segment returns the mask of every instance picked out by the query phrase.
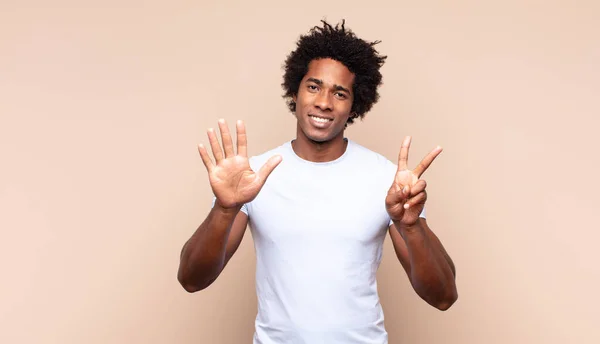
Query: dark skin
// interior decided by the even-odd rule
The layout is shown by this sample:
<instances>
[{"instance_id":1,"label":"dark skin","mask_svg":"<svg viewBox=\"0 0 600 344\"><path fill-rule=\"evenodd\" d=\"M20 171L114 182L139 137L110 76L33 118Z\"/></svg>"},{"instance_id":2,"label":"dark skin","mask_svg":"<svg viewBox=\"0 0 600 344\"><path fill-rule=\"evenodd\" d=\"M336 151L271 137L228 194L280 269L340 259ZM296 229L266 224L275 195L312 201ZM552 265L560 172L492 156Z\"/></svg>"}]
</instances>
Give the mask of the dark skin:
<instances>
[{"instance_id":1,"label":"dark skin","mask_svg":"<svg viewBox=\"0 0 600 344\"><path fill-rule=\"evenodd\" d=\"M330 59L323 59L310 62L307 73L301 82L297 95L293 98L296 105L297 135L292 144L295 153L300 157L306 160L318 162L330 161L336 159L344 153L346 146L344 139L344 133L345 125L350 115L353 100L352 87L354 76L349 70L338 62ZM316 126L313 121L314 117L326 118L330 120L321 126Z\"/></svg>"},{"instance_id":2,"label":"dark skin","mask_svg":"<svg viewBox=\"0 0 600 344\"><path fill-rule=\"evenodd\" d=\"M208 172L210 184L217 200L206 219L182 248L178 278L183 287L189 292L199 291L209 286L220 274L241 243L248 221L247 215L239 211L242 205L252 200L257 196L269 175L281 161L281 156L272 156L258 172L250 170L247 154L245 128L241 121L237 121L237 152L235 152L232 138L225 121L221 120L219 124L223 145L219 144L214 130L209 129L208 136L214 158L214 163L204 146L199 145L199 153ZM440 241L427 224L426 220L419 217L427 199L426 182L421 177L441 151L440 146L433 150L412 171L407 166L411 138L407 136L401 146L398 163L398 169L385 200L386 208L393 222L389 229L395 252L417 294L430 305L441 310L447 310L457 299L454 264ZM312 60L294 99L296 103L297 134L292 146L296 154L305 160L321 162L334 160L343 154L347 144L344 138L345 123L351 115L353 97L352 90L354 76L343 64L331 59Z\"/></svg>"}]
</instances>

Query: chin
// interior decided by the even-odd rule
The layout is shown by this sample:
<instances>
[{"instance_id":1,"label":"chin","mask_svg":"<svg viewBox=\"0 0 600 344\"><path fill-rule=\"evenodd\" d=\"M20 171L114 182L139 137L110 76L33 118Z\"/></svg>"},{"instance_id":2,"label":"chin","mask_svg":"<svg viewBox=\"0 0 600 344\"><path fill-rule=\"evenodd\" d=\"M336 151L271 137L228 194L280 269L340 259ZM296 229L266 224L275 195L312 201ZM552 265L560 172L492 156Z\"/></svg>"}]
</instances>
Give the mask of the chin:
<instances>
[{"instance_id":1,"label":"chin","mask_svg":"<svg viewBox=\"0 0 600 344\"><path fill-rule=\"evenodd\" d=\"M330 132L310 133L304 132L304 134L308 140L309 140L315 143L319 143L320 144L329 142L339 135Z\"/></svg>"},{"instance_id":2,"label":"chin","mask_svg":"<svg viewBox=\"0 0 600 344\"><path fill-rule=\"evenodd\" d=\"M307 136L308 140L312 142L322 144L331 141L331 138L323 137Z\"/></svg>"}]
</instances>

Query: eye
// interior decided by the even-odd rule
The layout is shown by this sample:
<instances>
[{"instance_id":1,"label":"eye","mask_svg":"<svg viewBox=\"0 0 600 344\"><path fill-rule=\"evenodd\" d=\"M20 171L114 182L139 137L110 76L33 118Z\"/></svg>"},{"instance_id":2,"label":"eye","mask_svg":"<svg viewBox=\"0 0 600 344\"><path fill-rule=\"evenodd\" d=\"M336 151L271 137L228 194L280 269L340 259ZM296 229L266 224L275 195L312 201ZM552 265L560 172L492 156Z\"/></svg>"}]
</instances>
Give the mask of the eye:
<instances>
[{"instance_id":1,"label":"eye","mask_svg":"<svg viewBox=\"0 0 600 344\"><path fill-rule=\"evenodd\" d=\"M335 96L341 99L345 99L347 98L346 94L345 94L341 92L337 92L336 91Z\"/></svg>"},{"instance_id":2,"label":"eye","mask_svg":"<svg viewBox=\"0 0 600 344\"><path fill-rule=\"evenodd\" d=\"M314 85L309 85L307 86L310 92L311 91L317 91L318 89L318 87Z\"/></svg>"}]
</instances>

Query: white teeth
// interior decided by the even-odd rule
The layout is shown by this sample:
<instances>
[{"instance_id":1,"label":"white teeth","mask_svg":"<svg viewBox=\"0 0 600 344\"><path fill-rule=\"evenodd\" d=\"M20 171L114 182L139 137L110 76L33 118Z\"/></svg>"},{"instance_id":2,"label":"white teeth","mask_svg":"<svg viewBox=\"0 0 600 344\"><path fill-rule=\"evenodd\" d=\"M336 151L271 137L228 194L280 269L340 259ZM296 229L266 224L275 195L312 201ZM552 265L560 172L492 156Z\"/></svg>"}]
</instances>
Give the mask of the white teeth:
<instances>
[{"instance_id":1,"label":"white teeth","mask_svg":"<svg viewBox=\"0 0 600 344\"><path fill-rule=\"evenodd\" d=\"M324 123L329 122L329 119L320 118L315 116L311 116L314 120L320 123Z\"/></svg>"}]
</instances>

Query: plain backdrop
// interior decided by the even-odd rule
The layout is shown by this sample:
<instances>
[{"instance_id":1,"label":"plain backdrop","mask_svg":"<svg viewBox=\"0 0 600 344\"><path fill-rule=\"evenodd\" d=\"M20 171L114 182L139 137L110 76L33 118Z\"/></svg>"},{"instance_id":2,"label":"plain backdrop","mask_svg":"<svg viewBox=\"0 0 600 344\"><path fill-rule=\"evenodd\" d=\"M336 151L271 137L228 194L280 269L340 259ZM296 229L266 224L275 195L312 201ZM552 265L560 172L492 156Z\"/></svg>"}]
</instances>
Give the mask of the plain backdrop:
<instances>
[{"instance_id":1,"label":"plain backdrop","mask_svg":"<svg viewBox=\"0 0 600 344\"><path fill-rule=\"evenodd\" d=\"M250 155L259 154L295 137L295 121L281 97L282 63L300 35L325 18L334 23L346 18L346 25L365 40L382 40L377 49L388 56L380 100L366 118L349 127L347 136L395 161L404 135L412 135L411 167L438 144L445 149L423 177L428 181L428 221L456 262L459 299L449 311L440 313L415 295L387 237L378 281L391 343L487 343L599 343L600 291L598 118L600 111L600 3L596 1L345 1L341 2L217 1L24 1L4 0L0 5L0 337L1 343L72 344L251 343L256 311L254 249L250 232L226 269L212 287L195 294L185 293L176 280L180 249L209 211L212 193L195 145L206 142L206 128L215 127L219 118L246 120Z\"/></svg>"}]
</instances>

